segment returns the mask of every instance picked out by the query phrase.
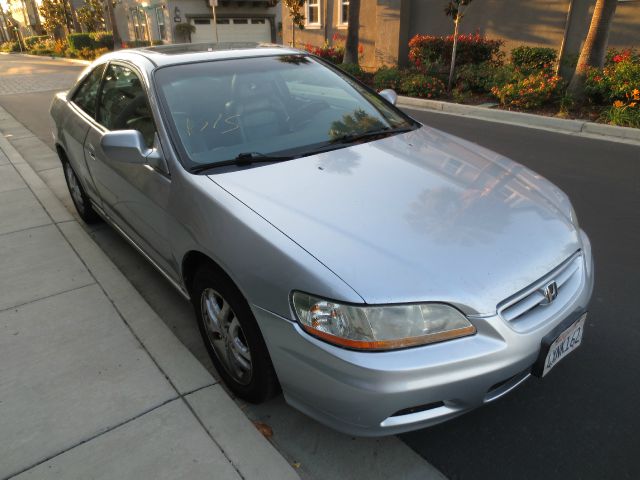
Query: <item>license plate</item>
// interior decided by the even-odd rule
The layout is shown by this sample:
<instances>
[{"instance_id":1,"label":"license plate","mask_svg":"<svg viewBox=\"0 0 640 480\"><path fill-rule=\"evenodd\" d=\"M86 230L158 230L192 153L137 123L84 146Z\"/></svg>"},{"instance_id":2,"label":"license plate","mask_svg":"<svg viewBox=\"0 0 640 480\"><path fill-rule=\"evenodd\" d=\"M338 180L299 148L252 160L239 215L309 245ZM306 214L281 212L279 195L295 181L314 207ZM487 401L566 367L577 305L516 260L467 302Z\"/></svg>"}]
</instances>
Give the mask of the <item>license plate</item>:
<instances>
[{"instance_id":1,"label":"license plate","mask_svg":"<svg viewBox=\"0 0 640 480\"><path fill-rule=\"evenodd\" d=\"M538 362L535 374L541 377L543 377L556 365L564 358L580 346L582 339L587 314L585 313L560 333L551 341L545 338L542 343L540 359L544 358L544 363Z\"/></svg>"}]
</instances>

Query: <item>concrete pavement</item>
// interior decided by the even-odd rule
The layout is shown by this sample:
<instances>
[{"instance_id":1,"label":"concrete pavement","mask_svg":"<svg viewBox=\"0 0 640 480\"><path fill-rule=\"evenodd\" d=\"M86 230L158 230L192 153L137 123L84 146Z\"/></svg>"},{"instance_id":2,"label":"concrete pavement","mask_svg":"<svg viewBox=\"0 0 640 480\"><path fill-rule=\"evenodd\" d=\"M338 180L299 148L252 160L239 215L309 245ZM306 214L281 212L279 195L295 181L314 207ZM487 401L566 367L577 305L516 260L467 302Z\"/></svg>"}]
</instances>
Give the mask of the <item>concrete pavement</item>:
<instances>
[{"instance_id":1,"label":"concrete pavement","mask_svg":"<svg viewBox=\"0 0 640 480\"><path fill-rule=\"evenodd\" d=\"M217 382L172 333L100 249L5 136L0 136L0 316L0 478L115 478L144 478L295 479L298 474L257 430ZM28 150L38 169L56 171L36 141L22 147ZM11 130L15 142L20 142L21 129L4 110L0 109L0 130Z\"/></svg>"}]
</instances>

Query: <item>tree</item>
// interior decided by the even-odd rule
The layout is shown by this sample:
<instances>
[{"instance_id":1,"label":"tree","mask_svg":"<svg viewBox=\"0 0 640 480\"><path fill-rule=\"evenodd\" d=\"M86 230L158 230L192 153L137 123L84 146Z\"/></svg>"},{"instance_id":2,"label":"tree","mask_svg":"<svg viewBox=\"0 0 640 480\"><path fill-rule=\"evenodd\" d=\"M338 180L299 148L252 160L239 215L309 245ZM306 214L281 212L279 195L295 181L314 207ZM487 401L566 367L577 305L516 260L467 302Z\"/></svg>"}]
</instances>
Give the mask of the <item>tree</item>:
<instances>
[{"instance_id":1,"label":"tree","mask_svg":"<svg viewBox=\"0 0 640 480\"><path fill-rule=\"evenodd\" d=\"M117 21L115 13L115 2L112 0L105 0L105 3L108 15L112 33L114 45L114 50L120 49L122 41L118 30Z\"/></svg>"},{"instance_id":2,"label":"tree","mask_svg":"<svg viewBox=\"0 0 640 480\"><path fill-rule=\"evenodd\" d=\"M64 28L68 32L73 31L73 18L67 0L43 0L41 5L39 8L39 12L43 19L43 27L47 33L53 35L60 28Z\"/></svg>"},{"instance_id":3,"label":"tree","mask_svg":"<svg viewBox=\"0 0 640 480\"><path fill-rule=\"evenodd\" d=\"M283 4L292 20L292 45L295 49L295 33L296 27L300 29L304 29L304 22L305 18L302 12L305 0L282 0Z\"/></svg>"},{"instance_id":4,"label":"tree","mask_svg":"<svg viewBox=\"0 0 640 480\"><path fill-rule=\"evenodd\" d=\"M618 0L597 0L595 5L590 27L579 57L575 72L568 88L568 92L576 101L581 101L584 96L584 87L589 67L600 67L604 66L610 30L617 6Z\"/></svg>"},{"instance_id":5,"label":"tree","mask_svg":"<svg viewBox=\"0 0 640 480\"><path fill-rule=\"evenodd\" d=\"M345 51L343 59L343 64L358 64L359 44L359 22L360 0L350 0L348 10L348 25L347 36L345 44Z\"/></svg>"},{"instance_id":6,"label":"tree","mask_svg":"<svg viewBox=\"0 0 640 480\"><path fill-rule=\"evenodd\" d=\"M196 26L186 22L182 22L184 23L179 23L175 25L175 30L177 34L183 36L190 44L191 40L191 36L196 30Z\"/></svg>"},{"instance_id":7,"label":"tree","mask_svg":"<svg viewBox=\"0 0 640 480\"><path fill-rule=\"evenodd\" d=\"M77 16L80 23L86 31L91 32L104 30L105 26L104 15L104 10L102 0L85 0L85 5L77 9Z\"/></svg>"},{"instance_id":8,"label":"tree","mask_svg":"<svg viewBox=\"0 0 640 480\"><path fill-rule=\"evenodd\" d=\"M450 0L445 8L446 15L452 17L454 24L453 44L451 62L448 84L448 90L451 90L453 83L458 40L460 22L466 12L466 7L470 4L472 0Z\"/></svg>"}]
</instances>

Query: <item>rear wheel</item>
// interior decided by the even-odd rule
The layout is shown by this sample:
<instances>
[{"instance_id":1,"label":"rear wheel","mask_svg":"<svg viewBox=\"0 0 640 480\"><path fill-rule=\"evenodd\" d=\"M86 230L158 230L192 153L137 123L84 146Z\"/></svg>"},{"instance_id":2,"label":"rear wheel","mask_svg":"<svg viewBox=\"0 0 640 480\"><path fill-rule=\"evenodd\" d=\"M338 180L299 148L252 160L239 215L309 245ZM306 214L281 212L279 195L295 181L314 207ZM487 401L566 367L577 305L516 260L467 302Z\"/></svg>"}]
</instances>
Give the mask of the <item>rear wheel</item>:
<instances>
[{"instance_id":1,"label":"rear wheel","mask_svg":"<svg viewBox=\"0 0 640 480\"><path fill-rule=\"evenodd\" d=\"M203 340L214 365L227 386L239 397L253 403L259 403L273 396L278 390L278 382L265 343L255 319L246 301L236 287L223 275L212 268L203 267L194 275L192 293L192 301Z\"/></svg>"},{"instance_id":2,"label":"rear wheel","mask_svg":"<svg viewBox=\"0 0 640 480\"><path fill-rule=\"evenodd\" d=\"M92 224L101 221L100 217L93 208L90 201L70 163L66 160L63 160L63 167L65 179L74 205L79 215L84 222L88 224Z\"/></svg>"}]
</instances>

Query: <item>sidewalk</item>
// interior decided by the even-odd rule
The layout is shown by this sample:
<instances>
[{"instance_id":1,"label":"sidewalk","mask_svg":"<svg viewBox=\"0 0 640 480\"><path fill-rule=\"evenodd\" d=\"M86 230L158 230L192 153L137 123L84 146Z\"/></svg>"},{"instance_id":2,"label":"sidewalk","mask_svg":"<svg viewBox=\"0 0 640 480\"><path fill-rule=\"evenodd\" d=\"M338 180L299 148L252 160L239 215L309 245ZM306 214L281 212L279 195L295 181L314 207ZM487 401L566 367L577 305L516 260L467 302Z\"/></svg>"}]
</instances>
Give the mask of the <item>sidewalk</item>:
<instances>
[{"instance_id":1,"label":"sidewalk","mask_svg":"<svg viewBox=\"0 0 640 480\"><path fill-rule=\"evenodd\" d=\"M177 478L256 479L296 479L298 475L252 424L211 375L176 338L5 137L0 135L0 350L0 478L47 478L82 479L88 478L141 479ZM12 118L0 109L0 125Z\"/></svg>"}]
</instances>

